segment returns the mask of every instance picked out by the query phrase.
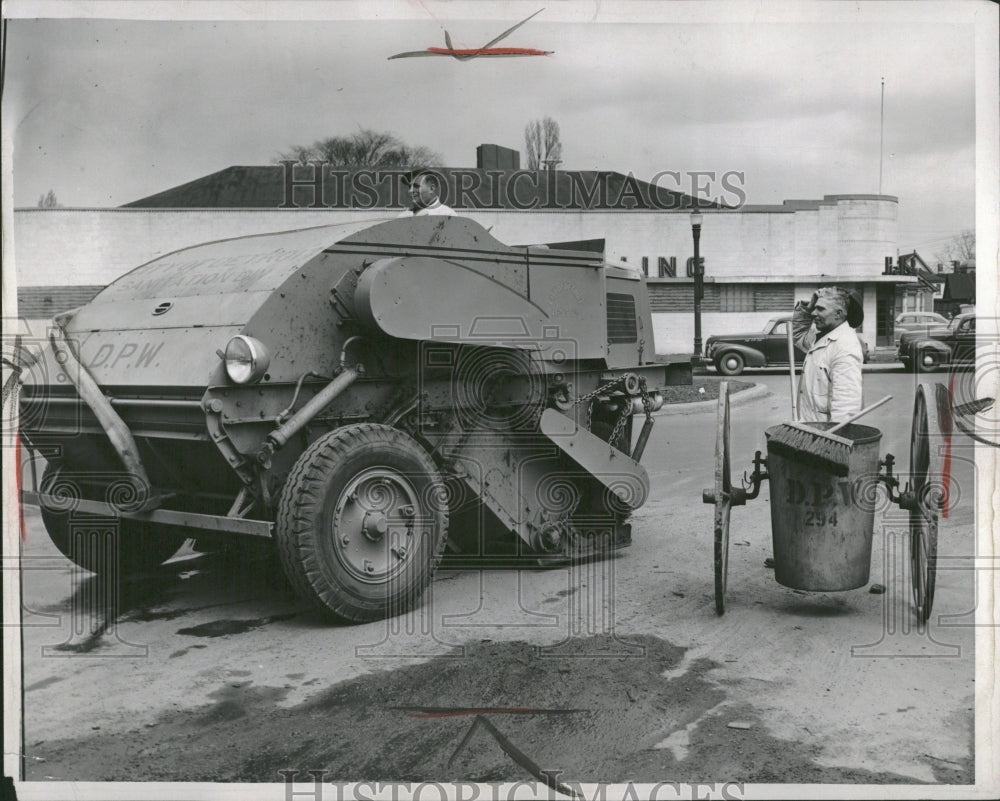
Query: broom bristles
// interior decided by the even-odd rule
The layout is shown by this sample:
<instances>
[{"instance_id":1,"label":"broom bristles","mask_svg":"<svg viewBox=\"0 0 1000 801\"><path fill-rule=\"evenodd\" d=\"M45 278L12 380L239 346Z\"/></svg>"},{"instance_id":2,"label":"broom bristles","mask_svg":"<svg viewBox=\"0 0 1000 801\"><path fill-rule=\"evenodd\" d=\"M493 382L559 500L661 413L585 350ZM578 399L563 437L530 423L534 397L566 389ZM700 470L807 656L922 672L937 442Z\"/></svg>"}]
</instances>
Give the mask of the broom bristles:
<instances>
[{"instance_id":1,"label":"broom bristles","mask_svg":"<svg viewBox=\"0 0 1000 801\"><path fill-rule=\"evenodd\" d=\"M847 477L853 445L852 440L798 423L785 423L768 433L768 446L776 452L842 477Z\"/></svg>"}]
</instances>

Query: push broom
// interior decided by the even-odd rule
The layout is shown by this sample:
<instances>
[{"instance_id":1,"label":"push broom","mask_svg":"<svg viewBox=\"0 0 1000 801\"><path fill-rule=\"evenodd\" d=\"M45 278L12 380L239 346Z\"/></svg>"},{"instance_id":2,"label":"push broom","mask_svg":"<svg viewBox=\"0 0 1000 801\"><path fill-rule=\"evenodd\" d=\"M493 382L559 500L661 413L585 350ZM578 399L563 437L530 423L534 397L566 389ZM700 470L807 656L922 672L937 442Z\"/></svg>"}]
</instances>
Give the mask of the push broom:
<instances>
[{"instance_id":1,"label":"push broom","mask_svg":"<svg viewBox=\"0 0 1000 801\"><path fill-rule=\"evenodd\" d=\"M892 399L891 394L864 408L847 419L826 430L821 430L799 422L785 423L768 431L768 446L776 452L819 467L839 476L847 476L853 444L853 440L838 436L836 432Z\"/></svg>"},{"instance_id":2,"label":"push broom","mask_svg":"<svg viewBox=\"0 0 1000 801\"><path fill-rule=\"evenodd\" d=\"M838 476L848 476L853 441L835 434L836 432L889 401L893 396L886 396L829 429L821 430L798 422L795 389L795 360L791 321L788 322L788 349L789 353L793 422L783 424L768 431L768 447L776 452L829 471Z\"/></svg>"}]
</instances>

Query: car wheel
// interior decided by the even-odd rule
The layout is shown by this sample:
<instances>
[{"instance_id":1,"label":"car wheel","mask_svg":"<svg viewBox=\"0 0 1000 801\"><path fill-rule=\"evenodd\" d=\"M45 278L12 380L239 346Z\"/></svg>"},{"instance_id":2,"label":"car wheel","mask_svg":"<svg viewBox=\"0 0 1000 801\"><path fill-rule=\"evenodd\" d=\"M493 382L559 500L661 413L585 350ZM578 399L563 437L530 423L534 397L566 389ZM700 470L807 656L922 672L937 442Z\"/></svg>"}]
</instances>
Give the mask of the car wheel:
<instances>
[{"instance_id":1,"label":"car wheel","mask_svg":"<svg viewBox=\"0 0 1000 801\"><path fill-rule=\"evenodd\" d=\"M447 489L429 455L412 437L397 429L377 424L356 424L337 429L319 438L300 456L281 494L275 535L282 564L296 592L330 617L351 622L366 622L398 614L413 605L430 583L445 546L448 522Z\"/></svg>"},{"instance_id":2,"label":"car wheel","mask_svg":"<svg viewBox=\"0 0 1000 801\"><path fill-rule=\"evenodd\" d=\"M738 376L743 372L745 364L743 357L739 353L730 351L722 354L716 358L716 366L718 371L722 374L728 376Z\"/></svg>"},{"instance_id":3,"label":"car wheel","mask_svg":"<svg viewBox=\"0 0 1000 801\"><path fill-rule=\"evenodd\" d=\"M931 350L924 350L919 353L915 363L919 372L929 372L934 370L941 366L944 360L939 352Z\"/></svg>"}]
</instances>

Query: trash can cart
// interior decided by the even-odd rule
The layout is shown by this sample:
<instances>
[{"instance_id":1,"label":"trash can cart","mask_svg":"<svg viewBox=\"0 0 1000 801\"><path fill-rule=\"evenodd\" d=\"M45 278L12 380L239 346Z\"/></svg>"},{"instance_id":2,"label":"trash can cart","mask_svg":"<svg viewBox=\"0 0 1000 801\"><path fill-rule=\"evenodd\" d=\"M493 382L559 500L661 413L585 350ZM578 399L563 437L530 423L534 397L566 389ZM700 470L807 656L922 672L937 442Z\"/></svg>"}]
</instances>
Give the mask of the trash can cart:
<instances>
[{"instance_id":1,"label":"trash can cart","mask_svg":"<svg viewBox=\"0 0 1000 801\"><path fill-rule=\"evenodd\" d=\"M938 517L948 494L938 445L952 432L948 389L941 383L921 382L916 389L911 428L909 478L901 492L892 453L879 460L879 429L851 423L837 433L851 441L845 475L835 473L804 454L798 454L771 438L780 427L767 429L768 447L767 459L757 450L749 476L745 471L740 486L733 486L730 463L730 410L728 382L721 382L717 413L714 486L703 491L703 502L714 505L715 602L717 614L724 614L728 567L729 530L731 509L757 497L765 480L772 482L771 515L775 578L781 585L808 591L843 591L863 586L868 582L878 485L884 484L890 501L909 512L910 573L916 614L921 623L928 619L934 598ZM809 424L820 430L833 424Z\"/></svg>"}]
</instances>

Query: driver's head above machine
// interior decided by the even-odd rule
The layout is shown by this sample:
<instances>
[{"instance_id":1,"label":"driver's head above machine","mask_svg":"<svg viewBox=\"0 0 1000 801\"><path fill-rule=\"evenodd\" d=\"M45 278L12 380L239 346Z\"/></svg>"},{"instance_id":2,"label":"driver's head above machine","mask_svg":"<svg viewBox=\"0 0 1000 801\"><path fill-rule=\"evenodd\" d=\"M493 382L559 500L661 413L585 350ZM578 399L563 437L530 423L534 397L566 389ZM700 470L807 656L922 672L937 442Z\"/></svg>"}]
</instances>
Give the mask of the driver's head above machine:
<instances>
[{"instance_id":1,"label":"driver's head above machine","mask_svg":"<svg viewBox=\"0 0 1000 801\"><path fill-rule=\"evenodd\" d=\"M412 205L397 216L402 217L438 215L454 215L455 211L441 201L442 177L432 171L424 170L414 170L404 175L403 179L408 185L408 189Z\"/></svg>"},{"instance_id":2,"label":"driver's head above machine","mask_svg":"<svg viewBox=\"0 0 1000 801\"><path fill-rule=\"evenodd\" d=\"M820 337L833 330L846 320L852 328L857 328L863 321L863 310L861 304L853 293L839 287L823 287L813 294L808 309Z\"/></svg>"}]
</instances>

